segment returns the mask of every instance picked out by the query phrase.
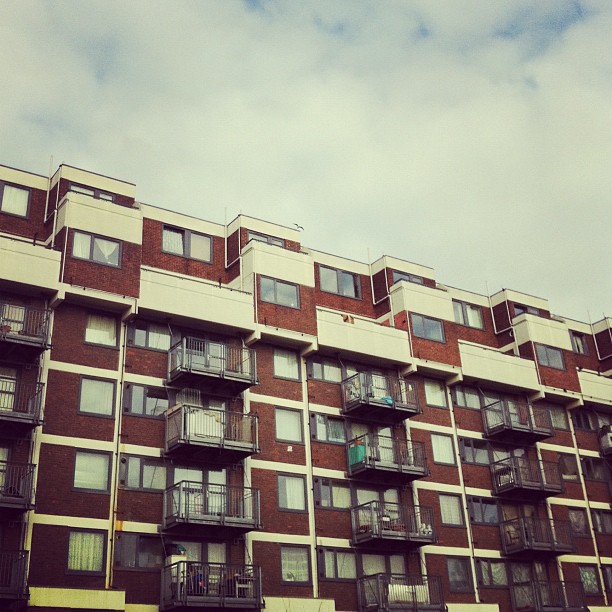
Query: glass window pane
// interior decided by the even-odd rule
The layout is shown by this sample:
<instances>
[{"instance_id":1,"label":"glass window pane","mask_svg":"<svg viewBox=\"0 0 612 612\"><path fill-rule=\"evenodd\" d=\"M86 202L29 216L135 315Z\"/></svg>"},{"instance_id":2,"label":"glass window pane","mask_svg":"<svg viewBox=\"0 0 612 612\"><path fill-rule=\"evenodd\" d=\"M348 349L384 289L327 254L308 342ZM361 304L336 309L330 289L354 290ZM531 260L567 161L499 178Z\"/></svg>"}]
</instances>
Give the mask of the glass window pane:
<instances>
[{"instance_id":1,"label":"glass window pane","mask_svg":"<svg viewBox=\"0 0 612 612\"><path fill-rule=\"evenodd\" d=\"M309 551L305 548L291 548L283 547L281 550L282 581L299 582L309 582L309 564L308 557Z\"/></svg>"},{"instance_id":2,"label":"glass window pane","mask_svg":"<svg viewBox=\"0 0 612 612\"><path fill-rule=\"evenodd\" d=\"M297 442L303 442L301 413L296 411L277 409L275 410L276 438L279 440L283 440Z\"/></svg>"},{"instance_id":3,"label":"glass window pane","mask_svg":"<svg viewBox=\"0 0 612 612\"><path fill-rule=\"evenodd\" d=\"M347 509L351 506L350 493L350 489L348 485L343 485L336 483L332 483L332 489L333 507L338 508Z\"/></svg>"},{"instance_id":4,"label":"glass window pane","mask_svg":"<svg viewBox=\"0 0 612 612\"><path fill-rule=\"evenodd\" d=\"M451 591L460 592L470 590L469 571L466 559L447 558L447 568Z\"/></svg>"},{"instance_id":5,"label":"glass window pane","mask_svg":"<svg viewBox=\"0 0 612 612\"><path fill-rule=\"evenodd\" d=\"M321 266L319 270L320 272L320 284L321 290L337 294L339 292L338 287L338 278L337 271L332 269Z\"/></svg>"},{"instance_id":6,"label":"glass window pane","mask_svg":"<svg viewBox=\"0 0 612 612\"><path fill-rule=\"evenodd\" d=\"M119 265L119 255L120 245L116 242L94 237L93 251L92 255L94 261L110 265L117 266Z\"/></svg>"},{"instance_id":7,"label":"glass window pane","mask_svg":"<svg viewBox=\"0 0 612 612\"><path fill-rule=\"evenodd\" d=\"M431 434L431 438L432 444L434 461L440 463L455 464L454 448L453 447L452 438L445 435Z\"/></svg>"},{"instance_id":8,"label":"glass window pane","mask_svg":"<svg viewBox=\"0 0 612 612\"><path fill-rule=\"evenodd\" d=\"M143 467L143 482L142 484L143 488L163 490L166 484L166 470L164 466L149 463L145 463Z\"/></svg>"},{"instance_id":9,"label":"glass window pane","mask_svg":"<svg viewBox=\"0 0 612 612\"><path fill-rule=\"evenodd\" d=\"M74 479L73 483L75 488L80 488L104 491L108 490L108 480L109 456L104 454L77 451L76 455Z\"/></svg>"},{"instance_id":10,"label":"glass window pane","mask_svg":"<svg viewBox=\"0 0 612 612\"><path fill-rule=\"evenodd\" d=\"M83 378L81 382L81 388L79 410L82 412L86 412L99 415L113 415L114 382Z\"/></svg>"},{"instance_id":11,"label":"glass window pane","mask_svg":"<svg viewBox=\"0 0 612 612\"><path fill-rule=\"evenodd\" d=\"M337 577L347 579L356 579L356 562L354 553L348 552L336 552L337 572Z\"/></svg>"},{"instance_id":12,"label":"glass window pane","mask_svg":"<svg viewBox=\"0 0 612 612\"><path fill-rule=\"evenodd\" d=\"M169 405L168 399L166 397L162 397L163 391L158 392L149 388L145 402L145 414L152 416L162 416L167 409Z\"/></svg>"},{"instance_id":13,"label":"glass window pane","mask_svg":"<svg viewBox=\"0 0 612 612\"><path fill-rule=\"evenodd\" d=\"M362 567L364 575L369 575L387 572L385 558L383 555L375 554L362 554L361 561L362 559Z\"/></svg>"},{"instance_id":14,"label":"glass window pane","mask_svg":"<svg viewBox=\"0 0 612 612\"><path fill-rule=\"evenodd\" d=\"M278 477L279 499L279 504L280 508L302 511L306 509L304 481L303 477L295 477L280 475Z\"/></svg>"},{"instance_id":15,"label":"glass window pane","mask_svg":"<svg viewBox=\"0 0 612 612\"><path fill-rule=\"evenodd\" d=\"M276 349L274 352L274 375L282 378L299 379L299 372L297 354L293 352L280 349Z\"/></svg>"},{"instance_id":16,"label":"glass window pane","mask_svg":"<svg viewBox=\"0 0 612 612\"><path fill-rule=\"evenodd\" d=\"M2 200L0 204L0 208L3 212L26 217L28 210L29 191L8 185L5 185L4 187Z\"/></svg>"},{"instance_id":17,"label":"glass window pane","mask_svg":"<svg viewBox=\"0 0 612 612\"><path fill-rule=\"evenodd\" d=\"M298 294L297 287L294 285L277 281L276 286L276 296L278 304L295 308L299 307L298 300Z\"/></svg>"},{"instance_id":18,"label":"glass window pane","mask_svg":"<svg viewBox=\"0 0 612 612\"><path fill-rule=\"evenodd\" d=\"M276 302L275 293L275 280L265 277L260 277L260 297L262 301L274 303Z\"/></svg>"},{"instance_id":19,"label":"glass window pane","mask_svg":"<svg viewBox=\"0 0 612 612\"><path fill-rule=\"evenodd\" d=\"M132 385L130 389L131 389L131 395L130 412L134 414L143 414L143 408L145 392L145 388L141 386L136 385Z\"/></svg>"},{"instance_id":20,"label":"glass window pane","mask_svg":"<svg viewBox=\"0 0 612 612\"><path fill-rule=\"evenodd\" d=\"M98 344L102 344L110 346L116 346L117 342L116 331L116 321L113 317L91 314L88 317L85 336L85 341Z\"/></svg>"},{"instance_id":21,"label":"glass window pane","mask_svg":"<svg viewBox=\"0 0 612 612\"><path fill-rule=\"evenodd\" d=\"M440 494L439 497L442 522L448 525L463 525L463 522L460 497L452 495L448 495Z\"/></svg>"},{"instance_id":22,"label":"glass window pane","mask_svg":"<svg viewBox=\"0 0 612 612\"><path fill-rule=\"evenodd\" d=\"M465 310L467 318L467 325L477 328L482 328L483 324L481 308L477 306L469 304L465 304Z\"/></svg>"},{"instance_id":23,"label":"glass window pane","mask_svg":"<svg viewBox=\"0 0 612 612\"><path fill-rule=\"evenodd\" d=\"M340 291L341 295L351 297L359 297L358 277L350 273L346 272L339 272L340 282Z\"/></svg>"},{"instance_id":24,"label":"glass window pane","mask_svg":"<svg viewBox=\"0 0 612 612\"><path fill-rule=\"evenodd\" d=\"M446 407L446 389L444 384L438 381L430 380L425 380L424 384L426 400L427 405L443 407Z\"/></svg>"},{"instance_id":25,"label":"glass window pane","mask_svg":"<svg viewBox=\"0 0 612 612\"><path fill-rule=\"evenodd\" d=\"M211 239L207 236L192 233L190 236L190 254L191 258L207 261L211 261Z\"/></svg>"},{"instance_id":26,"label":"glass window pane","mask_svg":"<svg viewBox=\"0 0 612 612\"><path fill-rule=\"evenodd\" d=\"M141 464L142 460L138 457L127 457L127 478L126 483L128 487L133 488L141 488Z\"/></svg>"},{"instance_id":27,"label":"glass window pane","mask_svg":"<svg viewBox=\"0 0 612 612\"><path fill-rule=\"evenodd\" d=\"M82 532L71 531L69 535L68 566L68 570L90 572L101 572L103 568L104 538L104 534L100 533Z\"/></svg>"},{"instance_id":28,"label":"glass window pane","mask_svg":"<svg viewBox=\"0 0 612 612\"><path fill-rule=\"evenodd\" d=\"M464 324L465 322L464 320L462 304L459 302L453 301L453 306L455 322L459 324Z\"/></svg>"},{"instance_id":29,"label":"glass window pane","mask_svg":"<svg viewBox=\"0 0 612 612\"><path fill-rule=\"evenodd\" d=\"M169 228L163 228L163 251L170 253L181 255L184 255L185 251L184 244L184 232Z\"/></svg>"},{"instance_id":30,"label":"glass window pane","mask_svg":"<svg viewBox=\"0 0 612 612\"><path fill-rule=\"evenodd\" d=\"M346 441L346 436L343 421L339 419L327 418L327 425L328 429L327 436L328 441L341 443Z\"/></svg>"},{"instance_id":31,"label":"glass window pane","mask_svg":"<svg viewBox=\"0 0 612 612\"><path fill-rule=\"evenodd\" d=\"M160 325L152 324L148 324L148 346L151 348L161 350L169 350L170 346L170 334L168 328Z\"/></svg>"},{"instance_id":32,"label":"glass window pane","mask_svg":"<svg viewBox=\"0 0 612 612\"><path fill-rule=\"evenodd\" d=\"M74 232L73 237L73 247L72 252L73 256L80 258L89 259L91 254L91 237L90 235L78 232Z\"/></svg>"}]
</instances>

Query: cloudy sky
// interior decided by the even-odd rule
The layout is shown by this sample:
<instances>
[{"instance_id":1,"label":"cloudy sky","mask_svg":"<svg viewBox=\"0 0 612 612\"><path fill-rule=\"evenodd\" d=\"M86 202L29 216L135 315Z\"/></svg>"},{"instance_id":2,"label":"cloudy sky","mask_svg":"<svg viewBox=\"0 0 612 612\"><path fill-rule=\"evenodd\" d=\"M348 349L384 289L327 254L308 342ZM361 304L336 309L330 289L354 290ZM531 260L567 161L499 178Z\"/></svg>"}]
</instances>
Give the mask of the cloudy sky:
<instances>
[{"instance_id":1,"label":"cloudy sky","mask_svg":"<svg viewBox=\"0 0 612 612\"><path fill-rule=\"evenodd\" d=\"M4 0L0 3L1 163L46 174L52 159L134 182L141 201L220 222L241 212L287 225L302 224L304 245L363 261L386 254L435 267L438 281L484 294L505 287L548 298L554 313L585 321L612 315L612 269L610 253L612 222L612 6L611 0L334 0L64 1Z\"/></svg>"}]
</instances>

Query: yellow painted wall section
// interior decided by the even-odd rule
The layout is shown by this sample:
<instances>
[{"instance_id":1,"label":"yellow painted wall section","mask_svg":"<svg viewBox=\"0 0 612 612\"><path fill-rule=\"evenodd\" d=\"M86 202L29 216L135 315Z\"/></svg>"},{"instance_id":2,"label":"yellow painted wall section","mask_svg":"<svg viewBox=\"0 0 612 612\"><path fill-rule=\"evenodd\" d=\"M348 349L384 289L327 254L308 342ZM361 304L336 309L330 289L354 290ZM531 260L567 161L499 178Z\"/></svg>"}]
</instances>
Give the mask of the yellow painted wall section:
<instances>
[{"instance_id":1,"label":"yellow painted wall section","mask_svg":"<svg viewBox=\"0 0 612 612\"><path fill-rule=\"evenodd\" d=\"M30 587L30 594L29 607L55 607L72 609L91 610L118 610L122 611L126 610L125 601L125 592L117 590L110 591L102 590L74 589L48 588L42 587Z\"/></svg>"}]
</instances>

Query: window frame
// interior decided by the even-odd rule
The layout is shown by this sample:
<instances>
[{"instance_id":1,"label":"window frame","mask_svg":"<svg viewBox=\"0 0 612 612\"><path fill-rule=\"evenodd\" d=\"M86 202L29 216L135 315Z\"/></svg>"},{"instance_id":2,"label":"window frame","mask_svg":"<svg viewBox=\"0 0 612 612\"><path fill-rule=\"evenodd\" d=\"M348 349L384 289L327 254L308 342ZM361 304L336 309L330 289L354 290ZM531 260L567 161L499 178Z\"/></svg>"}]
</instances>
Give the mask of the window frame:
<instances>
[{"instance_id":1,"label":"window frame","mask_svg":"<svg viewBox=\"0 0 612 612\"><path fill-rule=\"evenodd\" d=\"M361 277L358 273L354 273L349 271L321 264L319 264L319 288L321 292L353 299L362 300L363 296L362 288ZM321 272L324 269L336 273L336 281L337 291L333 291L329 289L324 289L323 286ZM352 278L352 285L355 295L348 295L342 292L343 281L344 276Z\"/></svg>"},{"instance_id":2,"label":"window frame","mask_svg":"<svg viewBox=\"0 0 612 612\"><path fill-rule=\"evenodd\" d=\"M71 575L102 576L106 576L106 561L108 549L108 532L105 530L81 528L72 528L72 527L67 530L67 539L66 556L65 573ZM70 561L70 539L72 533L85 533L102 536L102 545L101 568L100 570L88 570L72 569L69 567Z\"/></svg>"},{"instance_id":3,"label":"window frame","mask_svg":"<svg viewBox=\"0 0 612 612\"><path fill-rule=\"evenodd\" d=\"M560 431L570 431L569 421L569 417L567 411L564 406L556 404L551 404L547 406L549 410L551 418L551 423L554 429ZM558 424L555 419L555 414L562 416L564 422L563 426Z\"/></svg>"},{"instance_id":4,"label":"window frame","mask_svg":"<svg viewBox=\"0 0 612 612\"><path fill-rule=\"evenodd\" d=\"M601 595L602 591L601 585L599 577L598 566L594 564L578 564L578 571L583 591L586 596L592 596ZM593 572L593 576L595 580L595 585L597 588L597 590L587 590L583 578L583 570L589 570Z\"/></svg>"},{"instance_id":5,"label":"window frame","mask_svg":"<svg viewBox=\"0 0 612 612\"><path fill-rule=\"evenodd\" d=\"M118 487L125 490L140 491L158 493L163 493L168 485L168 469L162 458L155 457L136 455L128 453L120 453L118 472ZM143 479L144 469L148 466L152 466L156 468L163 468L164 472L164 483L160 488L148 487L143 487ZM130 459L136 459L139 461L138 474L139 485L136 487L129 485L130 465Z\"/></svg>"},{"instance_id":6,"label":"window frame","mask_svg":"<svg viewBox=\"0 0 612 612\"><path fill-rule=\"evenodd\" d=\"M308 514L308 506L307 485L306 476L302 474L282 472L277 472L277 510L281 512L289 512L303 514ZM281 506L281 478L294 478L302 481L303 505L303 509L285 507Z\"/></svg>"},{"instance_id":7,"label":"window frame","mask_svg":"<svg viewBox=\"0 0 612 612\"><path fill-rule=\"evenodd\" d=\"M108 348L118 348L119 339L118 326L116 317L114 317L105 313L95 312L89 312L87 316L84 339L84 343L88 345L103 347ZM95 342L87 339L87 334L89 330L89 325L90 317L98 317L113 320L114 324L115 332L115 342L112 344L103 343L99 342Z\"/></svg>"},{"instance_id":8,"label":"window frame","mask_svg":"<svg viewBox=\"0 0 612 612\"><path fill-rule=\"evenodd\" d=\"M136 321L131 323L128 329L128 336L129 344L133 347L164 353L168 352L172 346L172 337L169 330L168 333L168 349L154 347L150 345L150 325L156 325L159 327L164 327L161 324L149 321L140 321ZM139 344L137 341L137 332L143 332L145 335L145 344Z\"/></svg>"},{"instance_id":9,"label":"window frame","mask_svg":"<svg viewBox=\"0 0 612 612\"><path fill-rule=\"evenodd\" d=\"M485 328L482 306L465 301L452 299L454 318L456 324L474 329L484 330ZM477 311L480 321L480 325L471 325L469 322L468 307L472 308ZM456 305L458 305L462 320L458 320Z\"/></svg>"},{"instance_id":10,"label":"window frame","mask_svg":"<svg viewBox=\"0 0 612 612\"><path fill-rule=\"evenodd\" d=\"M306 545L288 544L282 544L280 547L280 559L281 585L298 585L307 586L312 584L312 576L311 555L310 546ZM308 569L308 579L305 581L299 580L286 580L284 576L283 559L283 549L299 549L305 551Z\"/></svg>"},{"instance_id":11,"label":"window frame","mask_svg":"<svg viewBox=\"0 0 612 612\"><path fill-rule=\"evenodd\" d=\"M424 277L414 274L393 269L392 272L392 283L393 285L400 281L404 281L409 282L415 284L424 285Z\"/></svg>"},{"instance_id":12,"label":"window frame","mask_svg":"<svg viewBox=\"0 0 612 612\"><path fill-rule=\"evenodd\" d=\"M583 431L596 432L598 428L595 424L597 417L594 411L588 408L579 408L574 410L571 415L574 428ZM585 426L585 421L588 421L588 426Z\"/></svg>"},{"instance_id":13,"label":"window frame","mask_svg":"<svg viewBox=\"0 0 612 612\"><path fill-rule=\"evenodd\" d=\"M72 240L71 257L80 261L86 261L100 265L116 269L122 269L123 242L121 240L90 232L74 229L72 232ZM109 263L104 261L99 261L94 258L94 244L96 239L104 240L118 245L118 264ZM89 257L82 257L74 254L75 236L78 234L88 236L90 239Z\"/></svg>"},{"instance_id":14,"label":"window frame","mask_svg":"<svg viewBox=\"0 0 612 612\"><path fill-rule=\"evenodd\" d=\"M214 240L212 235L206 234L188 229L164 223L162 229L161 252L168 255L172 255L186 259L197 261L209 264L213 264L214 254ZM164 249L164 233L166 230L184 234L183 235L183 253L178 253ZM203 238L207 238L209 242L209 259L204 259L191 255L192 248L191 244L193 235Z\"/></svg>"},{"instance_id":15,"label":"window frame","mask_svg":"<svg viewBox=\"0 0 612 612\"><path fill-rule=\"evenodd\" d=\"M606 535L612 535L612 510L595 509L591 509L591 517L593 525L593 532Z\"/></svg>"},{"instance_id":16,"label":"window frame","mask_svg":"<svg viewBox=\"0 0 612 612\"><path fill-rule=\"evenodd\" d=\"M466 526L465 519L464 510L462 501L463 497L459 494L449 493L438 493L438 504L440 508L440 520L442 525L446 527L456 527L463 528ZM443 497L448 498L453 498L457 500L459 511L460 523L449 523L445 522L443 513L441 500Z\"/></svg>"},{"instance_id":17,"label":"window frame","mask_svg":"<svg viewBox=\"0 0 612 612\"><path fill-rule=\"evenodd\" d=\"M588 343L586 339L587 338L587 334L570 329L569 332L571 342L572 350L577 355L589 356L590 353Z\"/></svg>"},{"instance_id":18,"label":"window frame","mask_svg":"<svg viewBox=\"0 0 612 612\"><path fill-rule=\"evenodd\" d=\"M341 384L343 377L342 368L339 362L331 358L317 356L309 359L307 364L309 377L315 380L335 384ZM331 368L334 368L338 370L338 380L331 379L325 376L326 370ZM321 375L320 377L315 370L320 367Z\"/></svg>"},{"instance_id":19,"label":"window frame","mask_svg":"<svg viewBox=\"0 0 612 612\"><path fill-rule=\"evenodd\" d=\"M574 537L586 537L591 538L590 529L588 519L587 512L585 508L571 507L568 510L568 520L570 524L570 528L571 532ZM574 523L571 518L572 513L578 513L582 513L584 520L584 531L578 531L574 529ZM593 528L595 531L595 524Z\"/></svg>"},{"instance_id":20,"label":"window frame","mask_svg":"<svg viewBox=\"0 0 612 612\"><path fill-rule=\"evenodd\" d=\"M31 188L13 183L9 181L0 180L0 213L19 219L29 219L31 214L32 192ZM24 215L12 212L9 212L4 209L2 205L4 201L4 191L7 186L27 192L27 198L26 211Z\"/></svg>"},{"instance_id":21,"label":"window frame","mask_svg":"<svg viewBox=\"0 0 612 612\"><path fill-rule=\"evenodd\" d=\"M157 536L150 534L146 534L122 531L115 531L115 538L114 554L113 563L113 567L121 571L159 572L160 568L164 567L164 551L161 539ZM148 566L140 566L138 562L140 558L140 542L144 540L148 540L152 542L159 542L161 549L161 561L160 565ZM136 538L135 553L135 565L131 566L120 564L126 554L123 551L123 545L124 538Z\"/></svg>"},{"instance_id":22,"label":"window frame","mask_svg":"<svg viewBox=\"0 0 612 612\"><path fill-rule=\"evenodd\" d=\"M275 438L276 442L288 443L290 444L305 445L305 441L303 421L303 411L296 409L278 406L274 406L274 424ZM300 440L294 440L287 438L279 437L278 418L277 419L279 413L289 413L297 415L300 432Z\"/></svg>"},{"instance_id":23,"label":"window frame","mask_svg":"<svg viewBox=\"0 0 612 612\"><path fill-rule=\"evenodd\" d=\"M96 417L99 418L114 419L116 411L116 401L117 381L115 380L89 376L81 375L79 382L79 389L77 401L77 414ZM83 391L83 384L86 380L106 383L112 385L112 397L111 410L110 414L94 412L82 409Z\"/></svg>"},{"instance_id":24,"label":"window frame","mask_svg":"<svg viewBox=\"0 0 612 612\"><path fill-rule=\"evenodd\" d=\"M301 306L300 291L300 285L291 282L278 279L264 275L259 275L259 298L262 302L293 309L296 310L300 310ZM295 289L296 297L296 306L279 301L277 296L278 292L277 289L278 285L285 285ZM273 287L274 299L267 299L263 297L262 283L264 280L273 282Z\"/></svg>"},{"instance_id":25,"label":"window frame","mask_svg":"<svg viewBox=\"0 0 612 612\"><path fill-rule=\"evenodd\" d=\"M146 418L160 420L165 418L165 413L170 406L170 401L164 387L157 387L150 385L142 385L135 383L128 382L124 388L123 399L123 413L132 416L140 418ZM161 414L150 414L146 412L147 398L148 400L150 391L154 391L161 394L165 394L165 397L168 404ZM134 412L132 410L134 399L133 389L136 387L144 390L143 394L142 413ZM165 399L163 398L156 398L159 399Z\"/></svg>"},{"instance_id":26,"label":"window frame","mask_svg":"<svg viewBox=\"0 0 612 612\"><path fill-rule=\"evenodd\" d=\"M457 466L455 447L453 437L452 435L444 434L437 432L431 432L430 434L432 450L432 459L434 463L438 465ZM435 448L433 440L435 435L440 438L445 438L450 441L452 458L453 460L452 462L448 462L436 460L435 455Z\"/></svg>"},{"instance_id":27,"label":"window frame","mask_svg":"<svg viewBox=\"0 0 612 612\"><path fill-rule=\"evenodd\" d=\"M410 316L412 333L415 337L442 344L446 343L446 337L443 320L416 313L411 312ZM441 333L441 339L435 338L427 335L426 322L434 322L439 325ZM423 329L423 334L417 333L417 326L415 321L418 317L421 321L420 325Z\"/></svg>"},{"instance_id":28,"label":"window frame","mask_svg":"<svg viewBox=\"0 0 612 612\"><path fill-rule=\"evenodd\" d=\"M477 525L493 525L497 526L503 521L500 521L500 507L498 501L494 498L472 496L468 496L468 503L470 523ZM495 507L495 515L494 520L490 521L484 520L486 513L484 509L486 506Z\"/></svg>"},{"instance_id":29,"label":"window frame","mask_svg":"<svg viewBox=\"0 0 612 612\"><path fill-rule=\"evenodd\" d=\"M110 493L111 484L112 462L112 452L80 448L75 448L74 453L72 469L72 477L71 490L75 492L83 492L96 494L107 495ZM84 455L100 455L106 457L107 461L106 488L104 489L95 489L78 486L75 482L77 471L77 459L79 454Z\"/></svg>"},{"instance_id":30,"label":"window frame","mask_svg":"<svg viewBox=\"0 0 612 612\"><path fill-rule=\"evenodd\" d=\"M501 589L508 589L510 584L510 578L508 574L508 566L505 560L496 558L494 559L483 559L479 558L477 561L478 581L480 586L484 588ZM503 566L506 579L505 584L488 584L485 582L484 573L482 569L485 564L489 567L489 576L494 575L490 567L494 564L499 564Z\"/></svg>"},{"instance_id":31,"label":"window frame","mask_svg":"<svg viewBox=\"0 0 612 612\"><path fill-rule=\"evenodd\" d=\"M301 382L302 377L301 374L301 359L299 353L296 351L275 347L273 353L273 378L274 378L296 382ZM295 377L283 376L276 373L276 357L277 353L291 354L291 355L295 356L296 362L297 376Z\"/></svg>"},{"instance_id":32,"label":"window frame","mask_svg":"<svg viewBox=\"0 0 612 612\"><path fill-rule=\"evenodd\" d=\"M357 561L357 553L354 549L348 548L324 547L318 547L317 553L317 557L319 569L319 577L321 580L335 582L354 582L358 578ZM338 576L338 554L352 555L355 563L355 576L347 578ZM327 569L326 554L331 552L333 555L333 572L334 576L327 576Z\"/></svg>"},{"instance_id":33,"label":"window frame","mask_svg":"<svg viewBox=\"0 0 612 612\"><path fill-rule=\"evenodd\" d=\"M330 415L322 413L312 412L310 413L311 425L311 439L315 442L345 446L348 439L344 419L338 415ZM336 422L341 423L344 434L344 440L333 440L329 439L329 434L330 428L329 424L330 420ZM326 432L326 438L322 439L318 437L318 420L319 418L323 419Z\"/></svg>"},{"instance_id":34,"label":"window frame","mask_svg":"<svg viewBox=\"0 0 612 612\"><path fill-rule=\"evenodd\" d=\"M247 242L254 241L264 243L269 245L278 247L285 248L285 243L284 239L274 236L251 230L247 230Z\"/></svg>"},{"instance_id":35,"label":"window frame","mask_svg":"<svg viewBox=\"0 0 612 612\"><path fill-rule=\"evenodd\" d=\"M460 408L477 411L480 411L482 407L481 396L477 389L468 385L459 384L452 387L451 390L451 394L454 405ZM476 397L478 401L478 407L470 406L467 400L468 396Z\"/></svg>"},{"instance_id":36,"label":"window frame","mask_svg":"<svg viewBox=\"0 0 612 612\"><path fill-rule=\"evenodd\" d=\"M450 593L472 593L474 590L471 569L470 557L452 556L446 556L447 574L449 589ZM453 586L453 582L451 581L449 561L461 562L464 566L466 570L466 586L458 588Z\"/></svg>"},{"instance_id":37,"label":"window frame","mask_svg":"<svg viewBox=\"0 0 612 612\"><path fill-rule=\"evenodd\" d=\"M459 437L458 439L460 459L462 463L469 465L489 466L491 462L491 444L486 440L482 438L475 438ZM477 450L486 451L487 456L486 461L478 461L472 460L475 458ZM480 444L484 447L476 450L475 443Z\"/></svg>"},{"instance_id":38,"label":"window frame","mask_svg":"<svg viewBox=\"0 0 612 612\"><path fill-rule=\"evenodd\" d=\"M580 457L580 466L584 479L595 482L607 482L606 473L606 465L604 461L601 457ZM595 465L600 465L603 473L601 478L597 478L593 477L592 473Z\"/></svg>"},{"instance_id":39,"label":"window frame","mask_svg":"<svg viewBox=\"0 0 612 612\"><path fill-rule=\"evenodd\" d=\"M352 504L351 497L351 487L349 482L339 479L320 477L315 477L314 482L314 496L315 506L319 509L346 512L350 509ZM348 489L349 502L347 506L338 506L334 504L334 486L340 487ZM330 505L323 505L323 499L324 497L323 492L324 487L329 489L329 495Z\"/></svg>"},{"instance_id":40,"label":"window frame","mask_svg":"<svg viewBox=\"0 0 612 612\"><path fill-rule=\"evenodd\" d=\"M449 409L447 387L445 383L437 379L429 378L423 378L423 389L425 398L425 402L426 406L443 409ZM430 403L428 396L428 384L433 385L434 384L438 386L438 391L441 390L443 398L444 403L442 404Z\"/></svg>"},{"instance_id":41,"label":"window frame","mask_svg":"<svg viewBox=\"0 0 612 612\"><path fill-rule=\"evenodd\" d=\"M70 182L68 191L82 195L85 195L100 200L114 203L116 197L114 193L109 192L77 183ZM102 197L104 196L111 196L109 197Z\"/></svg>"},{"instance_id":42,"label":"window frame","mask_svg":"<svg viewBox=\"0 0 612 612\"><path fill-rule=\"evenodd\" d=\"M565 371L566 370L564 357L562 349L548 345L538 343L534 343L537 362L541 366L561 371ZM550 364L554 361L548 353L558 356L562 365L560 366Z\"/></svg>"}]
</instances>

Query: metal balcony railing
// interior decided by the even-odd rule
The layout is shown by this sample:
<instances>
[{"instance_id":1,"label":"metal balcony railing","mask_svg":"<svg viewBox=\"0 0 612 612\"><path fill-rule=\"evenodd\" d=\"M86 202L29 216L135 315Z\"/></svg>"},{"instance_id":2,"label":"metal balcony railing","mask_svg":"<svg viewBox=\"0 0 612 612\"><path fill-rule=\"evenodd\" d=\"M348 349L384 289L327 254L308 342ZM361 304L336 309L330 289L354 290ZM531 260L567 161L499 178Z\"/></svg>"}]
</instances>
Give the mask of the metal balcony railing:
<instances>
[{"instance_id":1,"label":"metal balcony railing","mask_svg":"<svg viewBox=\"0 0 612 612\"><path fill-rule=\"evenodd\" d=\"M182 375L186 374L206 377L210 380L223 381L246 388L257 383L255 350L244 347L230 347L221 343L190 337L185 337L169 349L169 380L175 380Z\"/></svg>"},{"instance_id":2,"label":"metal balcony railing","mask_svg":"<svg viewBox=\"0 0 612 612\"><path fill-rule=\"evenodd\" d=\"M398 574L375 574L358 579L358 595L360 612L373 611L379 612L394 610L405 612L434 611L443 612L446 608L443 597L442 583L439 576L409 576Z\"/></svg>"},{"instance_id":3,"label":"metal balcony railing","mask_svg":"<svg viewBox=\"0 0 612 612\"><path fill-rule=\"evenodd\" d=\"M395 377L378 375L367 372L360 372L341 382L343 407L342 411L349 416L354 416L384 423L398 423L421 412L419 405L417 388L415 383Z\"/></svg>"},{"instance_id":4,"label":"metal balcony railing","mask_svg":"<svg viewBox=\"0 0 612 612\"><path fill-rule=\"evenodd\" d=\"M482 415L486 437L502 440L528 443L547 438L554 434L550 411L546 408L533 405L525 402L511 401L498 401L482 408Z\"/></svg>"},{"instance_id":5,"label":"metal balcony railing","mask_svg":"<svg viewBox=\"0 0 612 612\"><path fill-rule=\"evenodd\" d=\"M600 428L599 433L599 437L600 451L603 456L607 456L612 455L612 425L605 425Z\"/></svg>"},{"instance_id":6,"label":"metal balcony railing","mask_svg":"<svg viewBox=\"0 0 612 612\"><path fill-rule=\"evenodd\" d=\"M0 551L0 599L6 600L9 599L20 599L26 597L27 590L26 581L26 570L28 558L28 551Z\"/></svg>"},{"instance_id":7,"label":"metal balcony railing","mask_svg":"<svg viewBox=\"0 0 612 612\"><path fill-rule=\"evenodd\" d=\"M12 378L4 377L0 376L0 421L5 420L16 420L26 422L36 426L40 421L41 410L44 391L44 384L40 383L21 383Z\"/></svg>"},{"instance_id":8,"label":"metal balcony railing","mask_svg":"<svg viewBox=\"0 0 612 612\"><path fill-rule=\"evenodd\" d=\"M399 440L389 436L383 436L376 434L365 434L350 441L346 444L349 476L359 476L376 478L383 477L389 480L407 481L426 476L428 472L424 444L419 442L410 442Z\"/></svg>"},{"instance_id":9,"label":"metal balcony railing","mask_svg":"<svg viewBox=\"0 0 612 612\"><path fill-rule=\"evenodd\" d=\"M351 508L351 518L353 534L353 540L356 545L362 544L375 545L379 544L386 547L397 544L405 548L408 544L421 545L435 542L434 518L433 509L429 507L418 506L406 507L396 503L373 501Z\"/></svg>"},{"instance_id":10,"label":"metal balcony railing","mask_svg":"<svg viewBox=\"0 0 612 612\"><path fill-rule=\"evenodd\" d=\"M194 529L199 526L211 528L220 534L222 526L225 531L247 531L261 528L259 494L259 490L248 487L242 487L214 484L206 484L190 481L182 481L164 490L164 528L169 529L183 525Z\"/></svg>"},{"instance_id":11,"label":"metal balcony railing","mask_svg":"<svg viewBox=\"0 0 612 612\"><path fill-rule=\"evenodd\" d=\"M171 609L181 606L198 606L210 608L231 608L250 609L263 607L260 567L248 565L235 565L216 563L206 563L191 561L179 561L165 567L162 572L162 609Z\"/></svg>"},{"instance_id":12,"label":"metal balcony railing","mask_svg":"<svg viewBox=\"0 0 612 612\"><path fill-rule=\"evenodd\" d=\"M35 465L26 463L19 463L8 461L0 461L0 508L12 508L20 510L25 510L31 507L33 495L33 482Z\"/></svg>"},{"instance_id":13,"label":"metal balcony railing","mask_svg":"<svg viewBox=\"0 0 612 612\"><path fill-rule=\"evenodd\" d=\"M532 581L521 584L511 585L511 597L513 610L517 612L581 612L587 610L584 600L584 594L581 582L569 582Z\"/></svg>"},{"instance_id":14,"label":"metal balcony railing","mask_svg":"<svg viewBox=\"0 0 612 612\"><path fill-rule=\"evenodd\" d=\"M503 553L507 555L525 553L568 554L576 551L570 522L536 518L529 518L518 518L505 521L500 524L500 531Z\"/></svg>"},{"instance_id":15,"label":"metal balcony railing","mask_svg":"<svg viewBox=\"0 0 612 612\"><path fill-rule=\"evenodd\" d=\"M206 450L211 451L208 455L218 455L220 459L225 458L231 462L258 452L258 416L186 404L181 404L169 409L166 414L166 452L187 454L191 451L195 454L204 454Z\"/></svg>"},{"instance_id":16,"label":"metal balcony railing","mask_svg":"<svg viewBox=\"0 0 612 612\"><path fill-rule=\"evenodd\" d=\"M524 457L510 457L494 463L490 465L493 483L493 490L495 495L514 494L534 494L542 496L548 496L560 493L565 489L558 464L553 462L545 461L531 460Z\"/></svg>"},{"instance_id":17,"label":"metal balcony railing","mask_svg":"<svg viewBox=\"0 0 612 612\"><path fill-rule=\"evenodd\" d=\"M46 346L48 339L48 334L50 311L49 309L37 309L8 302L0 301L0 340L39 345L42 349Z\"/></svg>"}]
</instances>

